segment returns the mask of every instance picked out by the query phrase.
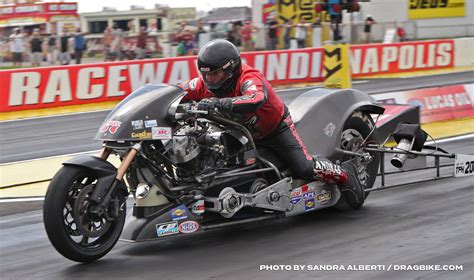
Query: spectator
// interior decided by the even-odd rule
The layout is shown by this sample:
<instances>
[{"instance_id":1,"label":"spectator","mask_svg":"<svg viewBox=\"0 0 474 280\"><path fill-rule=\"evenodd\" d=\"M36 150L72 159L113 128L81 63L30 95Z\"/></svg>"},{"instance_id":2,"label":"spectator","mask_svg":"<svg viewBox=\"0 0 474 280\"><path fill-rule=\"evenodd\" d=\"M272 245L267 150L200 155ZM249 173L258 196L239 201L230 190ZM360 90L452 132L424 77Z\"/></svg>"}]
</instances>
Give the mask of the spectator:
<instances>
[{"instance_id":1,"label":"spectator","mask_svg":"<svg viewBox=\"0 0 474 280\"><path fill-rule=\"evenodd\" d=\"M9 36L10 40L10 51L12 54L13 66L16 67L21 67L22 61L23 52L25 51L25 39L23 34L21 33L19 28L15 28L13 34Z\"/></svg>"},{"instance_id":2,"label":"spectator","mask_svg":"<svg viewBox=\"0 0 474 280\"><path fill-rule=\"evenodd\" d=\"M135 54L137 59L144 59L145 57L146 48L147 42L148 34L146 30L146 27L142 26L140 29L140 32L137 39L137 42L135 50Z\"/></svg>"},{"instance_id":3,"label":"spectator","mask_svg":"<svg viewBox=\"0 0 474 280\"><path fill-rule=\"evenodd\" d=\"M64 30L60 38L60 64L63 65L67 65L70 63L71 57L69 49L69 42L70 36L68 35L66 30Z\"/></svg>"},{"instance_id":4,"label":"spectator","mask_svg":"<svg viewBox=\"0 0 474 280\"><path fill-rule=\"evenodd\" d=\"M43 41L39 33L39 29L35 29L32 35L32 39L30 40L31 58L31 63L33 67L36 67L41 66L41 63L43 59L43 52L42 47Z\"/></svg>"},{"instance_id":5,"label":"spectator","mask_svg":"<svg viewBox=\"0 0 474 280\"><path fill-rule=\"evenodd\" d=\"M284 36L283 34L284 49L288 49L290 48L290 44L292 32L292 28L294 27L293 21L294 20L290 18L284 25Z\"/></svg>"},{"instance_id":6,"label":"spectator","mask_svg":"<svg viewBox=\"0 0 474 280\"><path fill-rule=\"evenodd\" d=\"M47 59L50 65L55 65L57 61L58 54L57 41L57 37L55 33L53 31L47 41Z\"/></svg>"},{"instance_id":7,"label":"spectator","mask_svg":"<svg viewBox=\"0 0 474 280\"><path fill-rule=\"evenodd\" d=\"M74 37L74 48L75 58L76 64L81 64L81 60L82 58L83 52L85 49L85 42L83 34L81 33L81 29L79 28L77 28Z\"/></svg>"},{"instance_id":8,"label":"spectator","mask_svg":"<svg viewBox=\"0 0 474 280\"><path fill-rule=\"evenodd\" d=\"M266 26L267 30L267 35L268 37L266 47L267 50L275 50L277 49L278 39L278 24L274 16L270 16L267 20Z\"/></svg>"},{"instance_id":9,"label":"spectator","mask_svg":"<svg viewBox=\"0 0 474 280\"><path fill-rule=\"evenodd\" d=\"M240 31L239 26L237 23L229 23L230 27L227 33L227 40L234 44L234 45L239 46L241 45L240 35Z\"/></svg>"},{"instance_id":10,"label":"spectator","mask_svg":"<svg viewBox=\"0 0 474 280\"><path fill-rule=\"evenodd\" d=\"M112 32L113 36L113 40L111 44L111 60L113 61L117 59L122 60L124 56L122 52L122 48L121 46L123 37L123 33L122 29L117 26L119 25L114 25L114 28Z\"/></svg>"},{"instance_id":11,"label":"spectator","mask_svg":"<svg viewBox=\"0 0 474 280\"><path fill-rule=\"evenodd\" d=\"M298 47L299 48L305 48L306 46L306 42L307 34L308 24L304 22L304 19L301 19L299 23L296 26L295 33L295 37L297 41Z\"/></svg>"},{"instance_id":12,"label":"spectator","mask_svg":"<svg viewBox=\"0 0 474 280\"><path fill-rule=\"evenodd\" d=\"M200 38L201 38L201 34L206 33L206 30L204 29L204 25L202 21L198 21L197 24L197 29L195 35L195 43L198 48L199 48Z\"/></svg>"},{"instance_id":13,"label":"spectator","mask_svg":"<svg viewBox=\"0 0 474 280\"><path fill-rule=\"evenodd\" d=\"M111 60L111 46L114 39L114 35L112 33L112 28L110 27L108 27L104 30L104 34L101 40L101 44L103 45L104 49L104 61L108 61Z\"/></svg>"},{"instance_id":14,"label":"spectator","mask_svg":"<svg viewBox=\"0 0 474 280\"><path fill-rule=\"evenodd\" d=\"M366 19L365 20L364 28L365 38L365 43L370 43L371 39L371 29L372 25L376 23L374 19L373 19L371 15L368 15Z\"/></svg>"},{"instance_id":15,"label":"spectator","mask_svg":"<svg viewBox=\"0 0 474 280\"><path fill-rule=\"evenodd\" d=\"M180 43L178 43L178 47L177 52L178 56L187 55L192 55L194 51L195 47L194 42L194 36L193 34L185 24L187 23L183 22L182 22L178 32L175 36L175 40Z\"/></svg>"},{"instance_id":16,"label":"spectator","mask_svg":"<svg viewBox=\"0 0 474 280\"><path fill-rule=\"evenodd\" d=\"M400 42L404 42L408 40L407 39L406 35L407 35L404 29L401 25L397 25L396 31Z\"/></svg>"},{"instance_id":17,"label":"spectator","mask_svg":"<svg viewBox=\"0 0 474 280\"><path fill-rule=\"evenodd\" d=\"M252 25L251 21L247 20L242 28L241 27L240 34L241 38L243 47L243 51L252 51L254 50L254 46L252 38L252 33L257 31L257 28Z\"/></svg>"}]
</instances>

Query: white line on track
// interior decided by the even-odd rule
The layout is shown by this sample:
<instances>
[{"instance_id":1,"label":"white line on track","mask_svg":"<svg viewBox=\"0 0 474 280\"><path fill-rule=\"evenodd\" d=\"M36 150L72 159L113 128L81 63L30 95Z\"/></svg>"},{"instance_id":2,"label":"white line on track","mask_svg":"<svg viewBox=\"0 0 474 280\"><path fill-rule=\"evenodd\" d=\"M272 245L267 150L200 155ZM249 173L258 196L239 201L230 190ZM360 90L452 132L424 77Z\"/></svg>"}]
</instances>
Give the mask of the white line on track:
<instances>
[{"instance_id":1,"label":"white line on track","mask_svg":"<svg viewBox=\"0 0 474 280\"><path fill-rule=\"evenodd\" d=\"M59 114L43 116L32 117L16 119L8 120L4 120L0 121L0 123L14 122L21 121L29 120L40 119L49 118L66 116L77 115L92 113L96 112L100 112L109 111L113 109L111 108L109 109L101 109L88 111L82 112L75 112Z\"/></svg>"},{"instance_id":2,"label":"white line on track","mask_svg":"<svg viewBox=\"0 0 474 280\"><path fill-rule=\"evenodd\" d=\"M43 201L44 199L44 197L28 197L24 198L10 198L0 199L0 203L11 202L26 202L39 201Z\"/></svg>"}]
</instances>

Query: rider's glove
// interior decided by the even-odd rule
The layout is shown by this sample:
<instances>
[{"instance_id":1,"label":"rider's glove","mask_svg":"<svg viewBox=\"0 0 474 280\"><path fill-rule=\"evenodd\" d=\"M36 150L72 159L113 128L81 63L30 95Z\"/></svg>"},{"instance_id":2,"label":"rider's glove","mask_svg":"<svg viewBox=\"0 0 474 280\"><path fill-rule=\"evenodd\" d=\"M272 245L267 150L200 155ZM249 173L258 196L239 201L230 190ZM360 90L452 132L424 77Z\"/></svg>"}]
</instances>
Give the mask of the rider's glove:
<instances>
[{"instance_id":1,"label":"rider's glove","mask_svg":"<svg viewBox=\"0 0 474 280\"><path fill-rule=\"evenodd\" d=\"M218 98L206 98L198 102L197 107L198 110L209 111L213 111L217 108L218 109L220 109L221 106L220 101Z\"/></svg>"}]
</instances>

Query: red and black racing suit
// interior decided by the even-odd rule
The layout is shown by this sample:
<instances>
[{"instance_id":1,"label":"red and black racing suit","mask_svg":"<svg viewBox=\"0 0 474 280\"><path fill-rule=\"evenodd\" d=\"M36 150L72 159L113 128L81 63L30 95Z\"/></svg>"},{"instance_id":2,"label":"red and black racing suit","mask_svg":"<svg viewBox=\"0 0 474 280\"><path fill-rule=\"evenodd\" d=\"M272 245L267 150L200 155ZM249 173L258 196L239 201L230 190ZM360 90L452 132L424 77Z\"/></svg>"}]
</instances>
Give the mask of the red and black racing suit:
<instances>
[{"instance_id":1,"label":"red and black racing suit","mask_svg":"<svg viewBox=\"0 0 474 280\"><path fill-rule=\"evenodd\" d=\"M333 172L334 169L339 170L336 165L324 161L324 165L316 163L316 167L325 167L320 170L315 167L315 163L297 132L288 110L286 106L269 83L258 70L254 69L244 63L236 84L234 90L225 97L232 100L231 111L233 118L247 127L252 134L256 143L260 147L264 147L273 150L279 157L284 162L288 164L294 176L306 179L313 179L318 178L326 180L332 183L345 183L347 176L338 172ZM206 98L211 98L216 97L207 88L201 77L189 81L182 87L189 93L184 97L183 101L199 101Z\"/></svg>"}]
</instances>

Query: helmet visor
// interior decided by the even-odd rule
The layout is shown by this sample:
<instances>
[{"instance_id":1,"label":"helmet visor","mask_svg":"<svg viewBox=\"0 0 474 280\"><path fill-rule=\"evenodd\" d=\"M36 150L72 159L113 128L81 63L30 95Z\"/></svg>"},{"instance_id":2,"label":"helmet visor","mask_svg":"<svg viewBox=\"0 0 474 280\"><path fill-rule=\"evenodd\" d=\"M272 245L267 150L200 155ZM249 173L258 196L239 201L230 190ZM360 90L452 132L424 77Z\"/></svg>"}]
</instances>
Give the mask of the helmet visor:
<instances>
[{"instance_id":1,"label":"helmet visor","mask_svg":"<svg viewBox=\"0 0 474 280\"><path fill-rule=\"evenodd\" d=\"M200 71L202 78L206 85L209 90L215 90L220 88L224 83L227 79L231 78L232 74L230 72L223 69L216 69L218 70L210 71Z\"/></svg>"}]
</instances>

